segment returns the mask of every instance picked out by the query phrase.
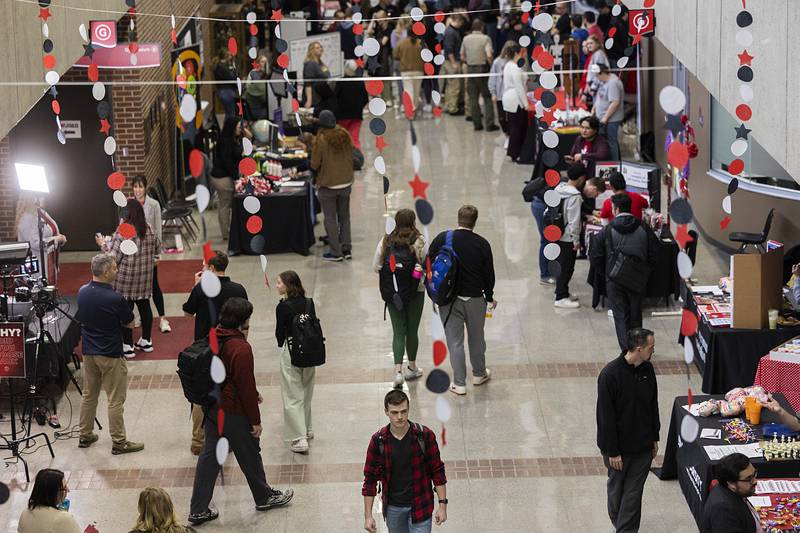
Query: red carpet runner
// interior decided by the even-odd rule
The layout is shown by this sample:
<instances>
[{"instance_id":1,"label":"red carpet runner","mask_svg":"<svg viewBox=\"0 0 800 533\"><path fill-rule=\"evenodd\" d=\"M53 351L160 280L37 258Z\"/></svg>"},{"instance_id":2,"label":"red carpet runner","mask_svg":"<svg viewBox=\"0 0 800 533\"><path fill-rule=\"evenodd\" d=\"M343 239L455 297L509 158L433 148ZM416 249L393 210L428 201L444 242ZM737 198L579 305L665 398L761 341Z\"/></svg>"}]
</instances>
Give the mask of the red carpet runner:
<instances>
[{"instance_id":1,"label":"red carpet runner","mask_svg":"<svg viewBox=\"0 0 800 533\"><path fill-rule=\"evenodd\" d=\"M147 353L136 350L136 357L127 362L165 360L177 360L179 352L192 343L194 336L194 317L180 317L167 317L172 329L170 333L161 333L158 328L158 317L155 317L152 332L153 352ZM141 338L141 328L134 328L134 342ZM76 349L77 354L82 354L80 344Z\"/></svg>"},{"instance_id":2,"label":"red carpet runner","mask_svg":"<svg viewBox=\"0 0 800 533\"><path fill-rule=\"evenodd\" d=\"M190 260L162 260L158 266L159 284L163 293L184 293L188 295L194 285L194 274L202 269L202 260L198 259ZM91 280L90 264L86 262L79 262L75 263L60 263L58 286L59 293L63 295L75 295L81 286Z\"/></svg>"}]
</instances>

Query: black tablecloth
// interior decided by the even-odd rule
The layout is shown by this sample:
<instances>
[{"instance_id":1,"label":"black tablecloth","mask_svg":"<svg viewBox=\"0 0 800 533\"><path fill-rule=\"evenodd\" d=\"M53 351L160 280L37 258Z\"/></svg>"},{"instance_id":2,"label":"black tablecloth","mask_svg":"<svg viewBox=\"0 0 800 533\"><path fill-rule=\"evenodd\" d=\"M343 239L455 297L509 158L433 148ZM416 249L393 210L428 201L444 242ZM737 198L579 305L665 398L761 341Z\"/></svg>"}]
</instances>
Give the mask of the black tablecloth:
<instances>
[{"instance_id":1,"label":"black tablecloth","mask_svg":"<svg viewBox=\"0 0 800 533\"><path fill-rule=\"evenodd\" d=\"M315 221L314 196L311 182L308 180L306 187L282 187L280 191L258 197L261 204L259 214L264 222L259 234L264 237L264 250L253 250L250 243L254 236L247 231L246 222L250 215L243 207L245 195L234 195L229 241L229 251L234 254L238 253L253 254L267 254L293 252L303 255L309 255L309 249L314 243L313 225Z\"/></svg>"},{"instance_id":2,"label":"black tablecloth","mask_svg":"<svg viewBox=\"0 0 800 533\"><path fill-rule=\"evenodd\" d=\"M677 479L691 511L699 526L705 498L714 475L713 467L718 461L711 461L702 447L706 445L723 445L728 444L725 440L699 439L692 443L684 442L679 435L681 423L685 416L692 416L682 407L688 404L688 397L677 397L674 402L667 441L665 445L663 467L655 472L663 480ZM774 478L797 477L800 469L800 460L778 460L768 461L762 458L754 458L750 460L757 470L759 478ZM721 429L724 437L723 422L719 415L708 417L695 417L700 426L700 432L704 428ZM769 410L762 409L762 423L779 422L777 416ZM773 397L792 413L791 406L781 393L776 393ZM697 396L692 400L697 403L713 398L721 400L722 396ZM754 428L757 436L761 436L761 425Z\"/></svg>"},{"instance_id":3,"label":"black tablecloth","mask_svg":"<svg viewBox=\"0 0 800 533\"><path fill-rule=\"evenodd\" d=\"M39 333L38 320L35 315L29 326L26 339L26 367L29 378L33 376L35 366L38 378L46 378L50 381L56 382L63 387L69 378L64 369L64 363L70 362L74 350L80 341L81 331L80 324L59 311L52 311L45 314L44 319L45 330L49 332L52 337L54 344L47 342L41 346L37 365L35 361L36 341ZM59 299L59 308L74 317L77 310L77 296L66 296Z\"/></svg>"},{"instance_id":4,"label":"black tablecloth","mask_svg":"<svg viewBox=\"0 0 800 533\"><path fill-rule=\"evenodd\" d=\"M800 327L779 328L775 330L764 329L760 330L736 328L712 327L701 315L698 328L698 334L690 339L694 350L694 361L703 378L702 391L709 394L723 394L736 387L749 386L753 384L759 361L765 355L773 348L788 340L800 335ZM697 308L693 295L684 285L681 289L686 308L697 315ZM679 343L684 344L685 339L679 335Z\"/></svg>"}]
</instances>

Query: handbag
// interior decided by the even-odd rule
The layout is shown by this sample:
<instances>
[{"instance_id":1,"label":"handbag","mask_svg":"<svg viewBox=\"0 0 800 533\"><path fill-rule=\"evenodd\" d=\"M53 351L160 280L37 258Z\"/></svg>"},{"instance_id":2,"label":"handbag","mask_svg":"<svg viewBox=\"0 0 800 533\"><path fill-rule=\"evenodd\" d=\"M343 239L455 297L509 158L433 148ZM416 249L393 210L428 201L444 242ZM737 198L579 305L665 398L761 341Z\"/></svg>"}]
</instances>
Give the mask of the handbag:
<instances>
[{"instance_id":1,"label":"handbag","mask_svg":"<svg viewBox=\"0 0 800 533\"><path fill-rule=\"evenodd\" d=\"M607 275L610 280L627 290L637 294L642 292L646 287L650 272L646 263L637 257L628 255L621 251L622 246L627 236L622 237L616 248L612 257L611 266ZM609 230L609 239L610 245L613 245L613 230Z\"/></svg>"},{"instance_id":2,"label":"handbag","mask_svg":"<svg viewBox=\"0 0 800 533\"><path fill-rule=\"evenodd\" d=\"M522 191L523 200L527 203L531 203L533 199L539 192L547 187L546 181L544 177L538 177L530 180L526 182Z\"/></svg>"}]
</instances>

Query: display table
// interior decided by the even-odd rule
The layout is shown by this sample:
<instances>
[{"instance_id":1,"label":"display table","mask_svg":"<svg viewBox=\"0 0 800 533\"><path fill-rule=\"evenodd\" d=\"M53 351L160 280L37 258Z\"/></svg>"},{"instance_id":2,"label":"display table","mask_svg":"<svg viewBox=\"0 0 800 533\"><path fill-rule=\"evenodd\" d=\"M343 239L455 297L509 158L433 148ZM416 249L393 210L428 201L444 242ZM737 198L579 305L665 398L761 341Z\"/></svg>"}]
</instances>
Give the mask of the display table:
<instances>
[{"instance_id":1,"label":"display table","mask_svg":"<svg viewBox=\"0 0 800 533\"><path fill-rule=\"evenodd\" d=\"M783 484L792 491L796 490L800 480L796 478L788 478L776 479L759 479L755 497L750 499L761 503L761 500L769 500L769 505L755 505L765 532L776 533L780 531L796 532L800 526L800 509L795 504L800 498L800 491L796 492L786 491L774 494L767 486L772 486L777 483Z\"/></svg>"},{"instance_id":2,"label":"display table","mask_svg":"<svg viewBox=\"0 0 800 533\"><path fill-rule=\"evenodd\" d=\"M520 163L525 164L534 164L533 177L543 176L546 169L542 163L541 159L543 152L548 149L543 143L541 138L544 131L539 125L538 120L531 120L528 127L522 149L520 159ZM556 148L555 148L559 155L559 161L555 169L561 171L566 169L568 165L564 159L564 156L569 155L576 138L579 135L580 127L561 127L554 130L558 134L559 142Z\"/></svg>"},{"instance_id":3,"label":"display table","mask_svg":"<svg viewBox=\"0 0 800 533\"><path fill-rule=\"evenodd\" d=\"M800 412L800 363L795 363L770 359L769 355L761 357L759 361L754 381L754 385L761 385L767 392L783 394L795 411Z\"/></svg>"},{"instance_id":4,"label":"display table","mask_svg":"<svg viewBox=\"0 0 800 533\"><path fill-rule=\"evenodd\" d=\"M753 384L760 359L774 347L800 334L800 327L780 328L773 330L766 329L760 330L711 326L703 316L698 322L698 333L690 339L694 352L694 361L702 376L702 392L710 394L723 394L736 387L745 387ZM681 288L682 297L688 310L697 314L697 306L689 287L684 284ZM679 335L679 343L684 344L684 337Z\"/></svg>"},{"instance_id":5,"label":"display table","mask_svg":"<svg viewBox=\"0 0 800 533\"><path fill-rule=\"evenodd\" d=\"M247 195L240 194L234 195L228 249L233 254L241 253L250 254L269 254L294 252L305 256L309 254L309 249L314 243L313 226L315 222L314 194L310 179L306 181L305 187L282 186L279 191L257 197L261 205L258 213L264 223L259 233L264 239L264 246L262 250L253 250L250 245L254 235L247 230L246 223L251 215L244 208L244 199Z\"/></svg>"},{"instance_id":6,"label":"display table","mask_svg":"<svg viewBox=\"0 0 800 533\"><path fill-rule=\"evenodd\" d=\"M710 484L714 476L713 467L718 461L710 460L703 446L718 446L729 445L727 441L720 439L702 439L698 437L694 443L684 442L678 434L684 416L691 416L683 406L688 404L688 397L675 397L667 440L664 446L664 461L661 469L654 471L661 480L678 479L683 494L698 525L701 519L704 502L709 490ZM757 470L759 478L774 478L795 477L800 470L800 460L778 460L768 461L763 458L750 458L751 462ZM719 415L707 417L695 417L700 427L700 433L704 428L719 429L724 440L723 422L731 419L721 419ZM777 423L779 420L776 414L766 409L761 409L761 423ZM792 409L782 394L775 394L775 398L785 409ZM699 403L712 398L721 400L724 396L698 396L693 399L694 403ZM756 436L761 438L761 426L754 426Z\"/></svg>"}]
</instances>

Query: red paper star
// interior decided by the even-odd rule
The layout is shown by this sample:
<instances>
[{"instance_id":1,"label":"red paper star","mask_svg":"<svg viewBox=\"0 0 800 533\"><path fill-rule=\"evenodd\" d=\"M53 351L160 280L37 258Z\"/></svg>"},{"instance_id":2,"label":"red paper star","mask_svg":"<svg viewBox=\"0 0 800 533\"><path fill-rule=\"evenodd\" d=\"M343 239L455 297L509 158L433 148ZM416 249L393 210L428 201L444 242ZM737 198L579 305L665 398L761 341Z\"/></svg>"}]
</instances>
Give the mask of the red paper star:
<instances>
[{"instance_id":1,"label":"red paper star","mask_svg":"<svg viewBox=\"0 0 800 533\"><path fill-rule=\"evenodd\" d=\"M731 221L731 219L729 216L725 216L720 222L720 228L724 230L725 228L726 230Z\"/></svg>"},{"instance_id":2,"label":"red paper star","mask_svg":"<svg viewBox=\"0 0 800 533\"><path fill-rule=\"evenodd\" d=\"M175 29L171 30L171 40L173 44L177 44L177 34Z\"/></svg>"},{"instance_id":3,"label":"red paper star","mask_svg":"<svg viewBox=\"0 0 800 533\"><path fill-rule=\"evenodd\" d=\"M283 18L282 12L281 8L276 10L272 10L271 20L278 21L282 20Z\"/></svg>"},{"instance_id":4,"label":"red paper star","mask_svg":"<svg viewBox=\"0 0 800 533\"><path fill-rule=\"evenodd\" d=\"M107 135L109 135L110 130L111 126L108 120L106 119L101 119L100 121L101 127L99 131Z\"/></svg>"},{"instance_id":5,"label":"red paper star","mask_svg":"<svg viewBox=\"0 0 800 533\"><path fill-rule=\"evenodd\" d=\"M429 183L421 180L419 176L416 173L413 180L408 182L412 189L413 193L413 198L419 198L427 199L426 190L429 185Z\"/></svg>"},{"instance_id":6,"label":"red paper star","mask_svg":"<svg viewBox=\"0 0 800 533\"><path fill-rule=\"evenodd\" d=\"M375 142L376 147L381 154L387 146L389 146L385 141L383 136L377 136Z\"/></svg>"},{"instance_id":7,"label":"red paper star","mask_svg":"<svg viewBox=\"0 0 800 533\"><path fill-rule=\"evenodd\" d=\"M545 108L543 112L543 121L549 126L551 123L555 121L554 110L549 108Z\"/></svg>"},{"instance_id":8,"label":"red paper star","mask_svg":"<svg viewBox=\"0 0 800 533\"><path fill-rule=\"evenodd\" d=\"M686 224L679 224L677 227L677 231L675 235L675 239L678 243L682 249L686 249L687 243L694 239L689 235Z\"/></svg>"},{"instance_id":9,"label":"red paper star","mask_svg":"<svg viewBox=\"0 0 800 533\"><path fill-rule=\"evenodd\" d=\"M740 65L746 65L751 66L751 62L755 58L749 54L746 49L740 54L737 54L738 57L740 62Z\"/></svg>"},{"instance_id":10,"label":"red paper star","mask_svg":"<svg viewBox=\"0 0 800 533\"><path fill-rule=\"evenodd\" d=\"M632 46L634 46L638 44L641 40L641 34L636 34L632 42Z\"/></svg>"},{"instance_id":11,"label":"red paper star","mask_svg":"<svg viewBox=\"0 0 800 533\"><path fill-rule=\"evenodd\" d=\"M47 22L48 18L52 16L52 14L49 9L50 8L40 8L38 19L39 17L43 22Z\"/></svg>"},{"instance_id":12,"label":"red paper star","mask_svg":"<svg viewBox=\"0 0 800 533\"><path fill-rule=\"evenodd\" d=\"M356 59L356 64L358 68L363 68L364 66L364 60L360 58Z\"/></svg>"}]
</instances>

